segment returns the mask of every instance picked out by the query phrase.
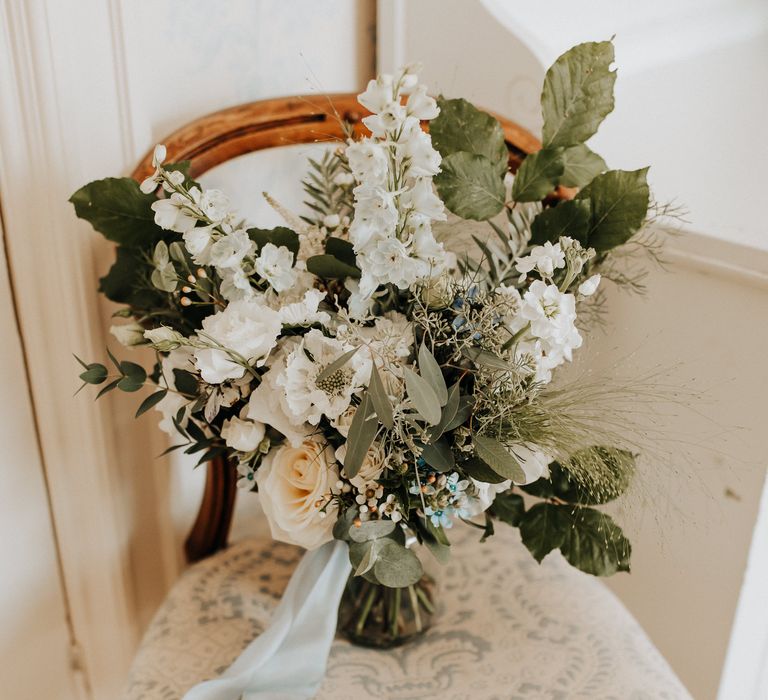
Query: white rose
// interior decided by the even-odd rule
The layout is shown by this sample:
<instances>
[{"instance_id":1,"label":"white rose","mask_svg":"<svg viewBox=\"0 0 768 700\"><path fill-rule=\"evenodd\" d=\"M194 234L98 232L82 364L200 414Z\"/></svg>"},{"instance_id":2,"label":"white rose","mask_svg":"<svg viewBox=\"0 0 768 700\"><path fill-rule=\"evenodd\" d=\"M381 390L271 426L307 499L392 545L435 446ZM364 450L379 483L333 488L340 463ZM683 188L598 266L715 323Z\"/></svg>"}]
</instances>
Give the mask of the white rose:
<instances>
[{"instance_id":1,"label":"white rose","mask_svg":"<svg viewBox=\"0 0 768 700\"><path fill-rule=\"evenodd\" d=\"M320 508L339 478L338 468L330 448L316 440L308 438L298 447L286 445L273 449L264 459L256 474L256 479L260 500L274 539L310 549L315 549L333 538L332 531L336 518L336 505L327 507L325 518L321 513Z\"/></svg>"},{"instance_id":2,"label":"white rose","mask_svg":"<svg viewBox=\"0 0 768 700\"><path fill-rule=\"evenodd\" d=\"M221 429L221 436L229 447L240 452L251 452L256 450L263 439L265 435L265 425L260 422L247 421L234 417L225 421Z\"/></svg>"},{"instance_id":3,"label":"white rose","mask_svg":"<svg viewBox=\"0 0 768 700\"><path fill-rule=\"evenodd\" d=\"M255 299L232 301L224 310L204 319L201 325L205 334L200 337L207 342L212 339L226 348L239 354L249 362L261 365L268 354L275 347L277 339L282 329L282 325L279 313ZM194 351L196 364L205 382L217 384L229 379L238 379L244 375L246 369L237 363L223 350L212 348L205 348Z\"/></svg>"},{"instance_id":4,"label":"white rose","mask_svg":"<svg viewBox=\"0 0 768 700\"><path fill-rule=\"evenodd\" d=\"M110 332L123 346L129 347L145 343L144 328L136 322L120 325L111 325Z\"/></svg>"}]
</instances>

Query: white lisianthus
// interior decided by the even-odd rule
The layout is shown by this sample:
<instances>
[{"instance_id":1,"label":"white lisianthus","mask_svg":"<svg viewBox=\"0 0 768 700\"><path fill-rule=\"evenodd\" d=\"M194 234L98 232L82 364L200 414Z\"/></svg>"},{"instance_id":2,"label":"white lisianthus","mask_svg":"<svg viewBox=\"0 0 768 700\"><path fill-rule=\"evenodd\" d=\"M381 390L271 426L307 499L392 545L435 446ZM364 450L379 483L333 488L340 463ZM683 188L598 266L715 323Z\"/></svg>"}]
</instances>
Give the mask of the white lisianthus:
<instances>
[{"instance_id":1,"label":"white lisianthus","mask_svg":"<svg viewBox=\"0 0 768 700\"><path fill-rule=\"evenodd\" d=\"M593 275L579 285L578 289L578 293L585 297L593 295L597 291L601 278L600 272L594 275Z\"/></svg>"},{"instance_id":2,"label":"white lisianthus","mask_svg":"<svg viewBox=\"0 0 768 700\"><path fill-rule=\"evenodd\" d=\"M293 268L293 253L284 246L276 246L271 243L267 243L262 248L255 262L256 272L262 277L267 280L275 291L280 292L291 288L296 280L296 274Z\"/></svg>"},{"instance_id":3,"label":"white lisianthus","mask_svg":"<svg viewBox=\"0 0 768 700\"><path fill-rule=\"evenodd\" d=\"M256 299L231 302L225 309L203 320L201 338L205 341L213 341L227 349L236 353L249 363L263 364L266 357L275 346L278 337L282 329L282 324L279 313ZM228 379L238 379L246 372L245 368L236 362L225 350L214 347L197 349L194 352L196 364L204 380L212 384L218 384Z\"/></svg>"},{"instance_id":4,"label":"white lisianthus","mask_svg":"<svg viewBox=\"0 0 768 700\"><path fill-rule=\"evenodd\" d=\"M236 268L240 266L245 257L251 254L255 249L255 245L245 229L238 229L227 234L217 239L211 246L209 254L210 263L219 268Z\"/></svg>"},{"instance_id":5,"label":"white lisianthus","mask_svg":"<svg viewBox=\"0 0 768 700\"><path fill-rule=\"evenodd\" d=\"M220 433L226 444L233 449L242 452L251 452L256 450L264 438L265 434L265 427L264 423L243 420L237 417L233 417L223 422Z\"/></svg>"},{"instance_id":6,"label":"white lisianthus","mask_svg":"<svg viewBox=\"0 0 768 700\"><path fill-rule=\"evenodd\" d=\"M341 415L350 404L352 395L367 382L371 366L356 355L330 376L318 382L317 377L328 366L352 348L333 338L326 338L320 330L312 329L304 336L299 346L288 355L284 373L276 378L276 382L283 390L288 411L294 423L308 422L316 426L323 415L332 420Z\"/></svg>"},{"instance_id":7,"label":"white lisianthus","mask_svg":"<svg viewBox=\"0 0 768 700\"><path fill-rule=\"evenodd\" d=\"M124 346L129 347L145 343L145 332L143 327L137 323L133 322L128 324L118 325L112 325L109 332Z\"/></svg>"},{"instance_id":8,"label":"white lisianthus","mask_svg":"<svg viewBox=\"0 0 768 700\"><path fill-rule=\"evenodd\" d=\"M161 179L161 173L162 165L166 157L166 146L159 144L155 146L153 154L152 165L155 169L153 174L141 182L140 189L143 194L150 194L154 192L158 185Z\"/></svg>"},{"instance_id":9,"label":"white lisianthus","mask_svg":"<svg viewBox=\"0 0 768 700\"><path fill-rule=\"evenodd\" d=\"M259 497L274 539L310 549L315 549L333 538L332 532L337 516L337 506L331 503L322 514L321 509L339 478L338 468L331 449L323 442L308 438L296 447L285 445L275 448L265 457L256 473Z\"/></svg>"},{"instance_id":10,"label":"white lisianthus","mask_svg":"<svg viewBox=\"0 0 768 700\"><path fill-rule=\"evenodd\" d=\"M230 214L230 201L228 195L217 189L208 189L199 194L195 199L202 213L209 219L211 223L218 224L226 221ZM196 188L191 188L190 195L194 192Z\"/></svg>"},{"instance_id":11,"label":"white lisianthus","mask_svg":"<svg viewBox=\"0 0 768 700\"><path fill-rule=\"evenodd\" d=\"M181 334L168 327L160 326L160 327L144 331L144 337L155 349L166 352L178 348L184 338Z\"/></svg>"},{"instance_id":12,"label":"white lisianthus","mask_svg":"<svg viewBox=\"0 0 768 700\"><path fill-rule=\"evenodd\" d=\"M554 244L547 242L542 246L535 246L528 256L518 258L516 262L516 268L521 274L523 280L529 272L535 269L544 277L551 277L555 269L561 268L565 266L565 255L559 242Z\"/></svg>"},{"instance_id":13,"label":"white lisianthus","mask_svg":"<svg viewBox=\"0 0 768 700\"><path fill-rule=\"evenodd\" d=\"M189 209L187 205L188 201L185 197L178 193L173 193L170 197L158 200L152 203L151 208L155 212L154 219L155 223L161 228L165 230L170 230L182 234L194 228L198 222L198 218Z\"/></svg>"}]
</instances>

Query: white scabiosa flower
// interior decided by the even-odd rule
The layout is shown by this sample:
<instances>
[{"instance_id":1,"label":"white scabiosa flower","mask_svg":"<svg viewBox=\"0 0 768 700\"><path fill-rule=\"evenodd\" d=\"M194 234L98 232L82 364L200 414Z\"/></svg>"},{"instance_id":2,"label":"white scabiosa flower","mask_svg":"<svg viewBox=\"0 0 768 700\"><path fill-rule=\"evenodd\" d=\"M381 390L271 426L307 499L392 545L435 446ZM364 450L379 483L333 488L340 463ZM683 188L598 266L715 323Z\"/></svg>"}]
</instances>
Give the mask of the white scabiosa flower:
<instances>
[{"instance_id":1,"label":"white scabiosa flower","mask_svg":"<svg viewBox=\"0 0 768 700\"><path fill-rule=\"evenodd\" d=\"M282 324L279 313L256 299L231 302L225 309L203 320L201 338L205 341L212 341L235 353L249 363L262 364L275 345L282 328ZM228 379L237 379L243 376L246 370L242 365L237 363L230 353L216 347L195 349L194 353L196 365L205 381L211 384L218 384Z\"/></svg>"},{"instance_id":2,"label":"white scabiosa flower","mask_svg":"<svg viewBox=\"0 0 768 700\"><path fill-rule=\"evenodd\" d=\"M255 261L255 268L257 273L266 280L275 291L280 292L290 289L296 281L296 273L293 267L294 254L285 246L276 246L271 243L267 243L262 248L259 255Z\"/></svg>"}]
</instances>

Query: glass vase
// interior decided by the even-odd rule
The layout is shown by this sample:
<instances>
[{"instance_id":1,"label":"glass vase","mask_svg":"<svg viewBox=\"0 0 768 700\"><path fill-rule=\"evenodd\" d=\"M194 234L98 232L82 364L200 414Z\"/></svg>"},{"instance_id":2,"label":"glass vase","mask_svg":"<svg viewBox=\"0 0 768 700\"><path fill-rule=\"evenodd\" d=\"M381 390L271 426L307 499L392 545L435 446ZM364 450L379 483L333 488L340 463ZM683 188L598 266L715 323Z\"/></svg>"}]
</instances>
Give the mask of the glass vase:
<instances>
[{"instance_id":1,"label":"glass vase","mask_svg":"<svg viewBox=\"0 0 768 700\"><path fill-rule=\"evenodd\" d=\"M432 624L436 610L436 579L426 572L416 584L402 588L392 588L368 581L364 577L351 575L348 580L340 603L338 629L341 634L353 643L363 646L381 648L392 648L412 640L423 634Z\"/></svg>"}]
</instances>

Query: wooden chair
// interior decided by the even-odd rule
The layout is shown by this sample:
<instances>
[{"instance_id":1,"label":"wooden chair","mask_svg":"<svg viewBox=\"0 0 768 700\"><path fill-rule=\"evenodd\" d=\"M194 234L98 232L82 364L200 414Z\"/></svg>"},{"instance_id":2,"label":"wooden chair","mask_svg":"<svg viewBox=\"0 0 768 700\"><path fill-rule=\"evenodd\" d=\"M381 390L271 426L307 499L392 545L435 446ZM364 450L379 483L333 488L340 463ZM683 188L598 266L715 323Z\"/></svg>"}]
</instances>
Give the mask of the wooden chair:
<instances>
[{"instance_id":1,"label":"wooden chair","mask_svg":"<svg viewBox=\"0 0 768 700\"><path fill-rule=\"evenodd\" d=\"M368 112L358 104L355 94L333 94L325 96L301 96L264 100L226 109L195 120L160 141L167 146L169 162L191 160L191 175L197 177L214 167L231 159L258 150L303 143L342 141L345 137L341 122L349 123L357 134L367 133L361 120ZM196 562L226 547L234 508L236 476L235 471L222 457L209 462L203 498L197 517L185 543L185 552L188 562ZM509 120L496 115L504 129L511 170L516 171L526 154L540 150L540 142L526 130ZM131 175L139 182L152 172L152 152L148 152Z\"/></svg>"}]
</instances>

